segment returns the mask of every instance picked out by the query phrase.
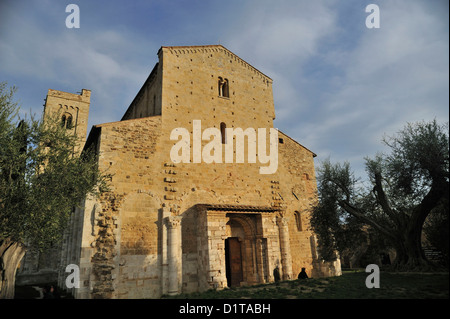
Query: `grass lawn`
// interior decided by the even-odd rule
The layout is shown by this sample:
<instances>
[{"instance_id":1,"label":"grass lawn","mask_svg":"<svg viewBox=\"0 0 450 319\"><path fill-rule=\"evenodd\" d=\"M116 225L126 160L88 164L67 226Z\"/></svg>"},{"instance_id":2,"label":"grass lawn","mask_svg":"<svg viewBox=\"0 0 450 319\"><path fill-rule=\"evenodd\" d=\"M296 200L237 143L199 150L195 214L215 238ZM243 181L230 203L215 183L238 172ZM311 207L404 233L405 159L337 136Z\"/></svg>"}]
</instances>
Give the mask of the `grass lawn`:
<instances>
[{"instance_id":1,"label":"grass lawn","mask_svg":"<svg viewBox=\"0 0 450 319\"><path fill-rule=\"evenodd\" d=\"M166 299L278 299L449 299L449 273L406 273L380 272L380 288L366 288L365 281L369 273L358 271L344 272L342 276L325 278L311 278L304 280L283 281L278 283L274 283L220 290L210 290L200 293L182 294L175 296L162 296ZM22 287L16 287L16 299L34 299L39 297L39 293L29 285ZM60 296L64 298L70 298L70 296Z\"/></svg>"},{"instance_id":2,"label":"grass lawn","mask_svg":"<svg viewBox=\"0 0 450 319\"><path fill-rule=\"evenodd\" d=\"M344 272L342 276L325 278L312 278L304 280L283 281L276 284L274 283L255 286L234 288L215 291L211 290L200 293L183 294L176 296L165 296L162 298L213 299L241 298L248 299L449 299L449 273L404 273L380 272L380 288L366 288L365 281L369 274L362 271Z\"/></svg>"}]
</instances>

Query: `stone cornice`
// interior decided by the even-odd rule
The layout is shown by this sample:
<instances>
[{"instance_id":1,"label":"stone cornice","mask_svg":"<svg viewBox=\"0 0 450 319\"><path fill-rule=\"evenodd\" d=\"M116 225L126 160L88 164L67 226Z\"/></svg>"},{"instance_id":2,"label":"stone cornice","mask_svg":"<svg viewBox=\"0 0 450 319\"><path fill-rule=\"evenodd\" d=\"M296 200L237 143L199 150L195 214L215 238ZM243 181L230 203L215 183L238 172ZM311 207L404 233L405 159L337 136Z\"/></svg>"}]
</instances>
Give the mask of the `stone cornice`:
<instances>
[{"instance_id":1,"label":"stone cornice","mask_svg":"<svg viewBox=\"0 0 450 319\"><path fill-rule=\"evenodd\" d=\"M257 206L251 205L229 204L196 204L195 206L201 209L207 210L210 211L225 211L230 212L234 211L239 212L276 212L281 210L281 209L269 206Z\"/></svg>"},{"instance_id":2,"label":"stone cornice","mask_svg":"<svg viewBox=\"0 0 450 319\"><path fill-rule=\"evenodd\" d=\"M57 98L61 98L67 100L76 101L74 102L90 103L90 95L91 91L86 89L82 89L80 93L80 94L71 93L58 90L50 89L49 88L47 95L53 97Z\"/></svg>"}]
</instances>

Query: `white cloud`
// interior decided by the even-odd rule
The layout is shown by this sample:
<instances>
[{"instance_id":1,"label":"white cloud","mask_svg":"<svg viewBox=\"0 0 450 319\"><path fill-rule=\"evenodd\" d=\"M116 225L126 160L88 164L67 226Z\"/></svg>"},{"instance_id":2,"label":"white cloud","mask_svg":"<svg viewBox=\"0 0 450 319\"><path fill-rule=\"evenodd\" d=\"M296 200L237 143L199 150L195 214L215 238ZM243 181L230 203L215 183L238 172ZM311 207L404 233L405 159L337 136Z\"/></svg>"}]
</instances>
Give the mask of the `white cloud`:
<instances>
[{"instance_id":1,"label":"white cloud","mask_svg":"<svg viewBox=\"0 0 450 319\"><path fill-rule=\"evenodd\" d=\"M381 16L381 29L366 29L364 22L366 14L362 5L359 18L360 25L342 25L347 16L338 15L333 6L326 2L314 2L314 6L299 10L304 1L289 12L275 9L267 17L257 9L248 17L252 26L233 37L232 46L258 62L257 67L274 79L274 93L278 127L318 154L321 159L330 156L336 160L353 160L359 172L363 173L363 157L385 149L380 140L384 134L395 135L406 123L436 118L440 121L448 121L448 88L449 84L448 41L448 27L435 8L429 8L424 1L406 2L384 2L380 4Z\"/></svg>"},{"instance_id":2,"label":"white cloud","mask_svg":"<svg viewBox=\"0 0 450 319\"><path fill-rule=\"evenodd\" d=\"M442 30L439 30L439 24L434 17L425 13L417 3L411 3L409 7L390 6L386 3L382 12L384 22L379 30L368 30L360 43L352 53L347 64L343 65L346 71L345 75L342 79L341 91L335 95L327 106L332 115L334 110L348 114L355 108L360 108L364 109L359 120L373 130L375 134L382 134L385 127L394 124L400 129L407 121L415 121L448 115L448 110L444 111L444 106L433 100L433 95L438 93L442 97L448 87L448 40L442 39ZM347 123L355 123L353 119Z\"/></svg>"},{"instance_id":3,"label":"white cloud","mask_svg":"<svg viewBox=\"0 0 450 319\"><path fill-rule=\"evenodd\" d=\"M307 96L304 91L308 80L303 73L302 67L312 57L320 53L319 48L320 42L334 32L336 25L336 15L331 6L334 2L330 1L326 3L315 1L252 1L239 21L234 21L235 28L230 31L225 42L227 47L274 80L273 86L277 120L281 121L291 119L293 114L297 115L307 108Z\"/></svg>"},{"instance_id":4,"label":"white cloud","mask_svg":"<svg viewBox=\"0 0 450 319\"><path fill-rule=\"evenodd\" d=\"M33 19L16 19L11 30L0 41L0 62L3 74L16 77L33 79L34 83L46 83L48 88L68 91L73 93L84 88L92 90L91 111L90 124L119 120L153 67L148 63L153 57L155 63L157 59L156 54L146 62L140 52L145 52L147 48L153 46L149 40L144 44L144 40L137 35L129 33L125 30L119 30L99 28L90 31L61 28L54 29L50 33L41 28L39 23ZM37 114L41 113L42 106L38 105L32 110ZM42 91L43 98L46 91ZM19 88L23 90L28 88Z\"/></svg>"},{"instance_id":5,"label":"white cloud","mask_svg":"<svg viewBox=\"0 0 450 319\"><path fill-rule=\"evenodd\" d=\"M203 42L214 43L219 39L229 49L273 79L276 116L276 126L319 155L319 160L329 156L340 161L360 158L360 168L363 156L373 154L382 147L380 141L384 133L393 134L407 122L428 119L448 120L448 88L449 84L448 39L448 13L424 1L380 1L381 29L366 29L364 5L359 1L346 2L328 1L286 1L250 0L245 2L232 1L232 7L221 11L217 4L209 4L206 11L198 11L198 17L184 7L173 4L169 5L180 10L172 20L166 4L160 6L162 10L150 12L157 22L132 19L132 13L143 17L142 8L137 5L134 10L127 6L127 14L122 14L120 3L113 2L104 16L99 16L103 7L87 2L82 5L82 25L80 31L56 27L60 25L61 9L52 8L53 0L43 4L38 16L23 8L8 17L8 30L0 38L0 73L43 83L49 88L73 91L85 88L92 90L91 123L95 124L119 119L147 77L157 59L156 52L162 43L156 41L169 41L172 45L185 44L190 38L199 39ZM186 34L186 30L195 30L198 34ZM210 29L211 22L221 21ZM51 13L42 18L49 8Z\"/></svg>"},{"instance_id":6,"label":"white cloud","mask_svg":"<svg viewBox=\"0 0 450 319\"><path fill-rule=\"evenodd\" d=\"M345 149L330 149L330 155L339 152L341 158L345 154L352 155L351 145L361 153L361 159L356 162L361 172L363 155L373 155L378 150L382 150L381 138L385 133L392 135L402 128L406 123L436 118L440 121L448 121L448 33L443 30L439 19L422 9L423 3L410 2L408 6L397 6L387 2L381 7L382 19L381 29L375 30L367 30L358 45L350 54L347 61L341 63L345 73L341 80L340 91L329 99L325 106L323 126L317 132L319 136L338 136L348 139L349 146ZM334 121L333 117L340 117L342 121ZM326 141L318 144L323 145Z\"/></svg>"},{"instance_id":7,"label":"white cloud","mask_svg":"<svg viewBox=\"0 0 450 319\"><path fill-rule=\"evenodd\" d=\"M332 31L335 21L335 17L332 11L320 2L290 1L275 2L271 1L256 1L243 16L244 21L236 22L236 29L229 33L227 41L231 48L244 57L248 56L261 67L271 67L279 65L285 65L291 62L300 63L316 53L318 41Z\"/></svg>"}]
</instances>

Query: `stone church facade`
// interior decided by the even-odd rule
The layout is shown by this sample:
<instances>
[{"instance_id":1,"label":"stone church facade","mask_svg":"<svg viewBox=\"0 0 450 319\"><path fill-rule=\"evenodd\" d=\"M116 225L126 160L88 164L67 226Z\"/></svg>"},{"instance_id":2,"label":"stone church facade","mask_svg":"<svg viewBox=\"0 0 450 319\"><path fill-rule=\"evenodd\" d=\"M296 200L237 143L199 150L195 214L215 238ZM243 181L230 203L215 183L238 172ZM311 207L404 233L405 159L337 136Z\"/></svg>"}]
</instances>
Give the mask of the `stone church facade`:
<instances>
[{"instance_id":1,"label":"stone church facade","mask_svg":"<svg viewBox=\"0 0 450 319\"><path fill-rule=\"evenodd\" d=\"M277 171L271 174L260 174L260 167L264 165L264 150L256 149L256 162L247 160L251 149L246 145L243 162L238 160L238 135L227 139L223 136L226 128L273 129L275 114L271 79L221 45L205 46L161 47L158 53L159 60L120 121L96 125L86 134L91 92L83 89L80 95L50 90L46 102L46 112L62 112L69 123L86 149L92 147L97 151L99 169L111 175L110 189L97 198L86 198L75 211L65 235L60 257L59 284L64 289L67 276L66 266L71 264L79 266L80 286L71 290L76 298L158 298L162 295L263 283L274 281L274 270L278 269L281 279L296 279L302 267L312 277L340 274L340 266L321 263L317 253L315 236L310 228L309 215L317 197L314 163L314 153L280 131L275 141L277 148ZM170 137L176 128L185 128L189 133L190 147L204 147L210 142L205 138L195 146L195 120L201 120L201 129L216 128L224 148L231 143L235 146L233 161L195 162L195 149L189 155L190 162L174 161L171 151L178 140ZM274 142L267 139L266 154Z\"/></svg>"}]
</instances>

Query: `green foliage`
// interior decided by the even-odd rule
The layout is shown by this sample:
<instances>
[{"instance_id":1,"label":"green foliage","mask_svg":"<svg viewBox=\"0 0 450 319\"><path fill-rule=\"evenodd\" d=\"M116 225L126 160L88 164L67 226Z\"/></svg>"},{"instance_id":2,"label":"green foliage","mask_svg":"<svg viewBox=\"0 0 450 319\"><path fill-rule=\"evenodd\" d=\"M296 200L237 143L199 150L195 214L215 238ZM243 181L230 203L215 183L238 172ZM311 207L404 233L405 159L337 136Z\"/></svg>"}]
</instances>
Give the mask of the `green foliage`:
<instances>
[{"instance_id":1,"label":"green foliage","mask_svg":"<svg viewBox=\"0 0 450 319\"><path fill-rule=\"evenodd\" d=\"M76 156L73 151L76 144L76 136L70 135L59 124L57 119L47 118L43 120L37 120L33 118L26 120L18 118L18 106L12 101L14 89L8 91L4 82L0 86L0 242L8 237L14 241L32 245L41 248L49 247L60 239L69 217L75 208L86 195L91 194L95 195L99 187L106 184L105 174L99 173L94 150L85 150L84 156Z\"/></svg>"},{"instance_id":2,"label":"green foliage","mask_svg":"<svg viewBox=\"0 0 450 319\"><path fill-rule=\"evenodd\" d=\"M325 160L318 169L318 177L319 205L315 207L314 211L311 217L311 224L318 235L318 242L321 256L324 260L331 261L336 259L335 250L342 251L345 249L355 247L365 240L366 236L362 231L362 225L359 219L355 218L339 206L339 200L343 198L350 200L358 196L359 191L356 186L358 181L354 178L353 174L350 170L350 166L348 162L341 164L332 165L329 160ZM337 182L340 186L336 187Z\"/></svg>"},{"instance_id":3,"label":"green foliage","mask_svg":"<svg viewBox=\"0 0 450 319\"><path fill-rule=\"evenodd\" d=\"M448 123L440 126L436 121L408 124L396 136L383 138L383 142L392 149L389 154L378 154L372 159L366 157L366 169L369 181L363 183L354 177L349 164L333 164L327 158L318 169L318 179L319 202L312 215L311 223L319 238L320 253L325 260L333 260L335 249L341 252L347 249L353 249L363 242L370 243L372 250L377 246L379 251L395 246L399 260L410 263L420 262L421 257L420 246L420 235L426 217L443 202L448 201L449 173L449 140ZM448 207L444 215L448 215ZM448 243L448 231L446 239Z\"/></svg>"}]
</instances>

